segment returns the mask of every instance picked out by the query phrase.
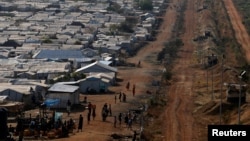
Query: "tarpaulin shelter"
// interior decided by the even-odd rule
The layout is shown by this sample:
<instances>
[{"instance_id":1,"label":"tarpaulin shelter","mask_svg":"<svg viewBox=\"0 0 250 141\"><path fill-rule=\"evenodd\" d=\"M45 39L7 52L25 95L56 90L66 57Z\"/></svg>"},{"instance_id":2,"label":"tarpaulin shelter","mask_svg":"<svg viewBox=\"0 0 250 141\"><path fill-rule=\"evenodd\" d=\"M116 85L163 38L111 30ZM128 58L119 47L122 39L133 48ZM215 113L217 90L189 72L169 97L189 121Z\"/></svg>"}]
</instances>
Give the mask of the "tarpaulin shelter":
<instances>
[{"instance_id":1,"label":"tarpaulin shelter","mask_svg":"<svg viewBox=\"0 0 250 141\"><path fill-rule=\"evenodd\" d=\"M56 105L60 103L60 99L46 99L44 102L44 104L47 106L45 107L50 107Z\"/></svg>"}]
</instances>

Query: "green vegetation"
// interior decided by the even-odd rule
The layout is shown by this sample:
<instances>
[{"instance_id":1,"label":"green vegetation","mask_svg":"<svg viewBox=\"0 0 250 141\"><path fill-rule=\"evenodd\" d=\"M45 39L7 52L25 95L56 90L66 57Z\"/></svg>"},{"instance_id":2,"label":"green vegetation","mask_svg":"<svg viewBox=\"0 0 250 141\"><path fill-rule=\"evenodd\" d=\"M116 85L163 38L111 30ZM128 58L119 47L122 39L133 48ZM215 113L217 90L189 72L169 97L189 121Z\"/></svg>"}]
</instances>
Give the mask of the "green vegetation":
<instances>
[{"instance_id":1,"label":"green vegetation","mask_svg":"<svg viewBox=\"0 0 250 141\"><path fill-rule=\"evenodd\" d=\"M122 22L118 27L119 31L130 33L133 33L134 32L133 27L133 25L127 22Z\"/></svg>"},{"instance_id":2,"label":"green vegetation","mask_svg":"<svg viewBox=\"0 0 250 141\"><path fill-rule=\"evenodd\" d=\"M208 0L211 2L209 3L212 10L212 15L214 22L215 27L213 41L215 43L217 52L215 53L221 54L225 54L227 58L226 52L229 51L234 53L235 57L235 60L239 63L237 64L242 64L244 65L246 61L245 60L243 54L241 50L241 46L240 45L237 41L235 37L235 32L232 27L229 16L228 15L226 11L227 11L222 1L216 1Z\"/></svg>"},{"instance_id":3,"label":"green vegetation","mask_svg":"<svg viewBox=\"0 0 250 141\"><path fill-rule=\"evenodd\" d=\"M142 10L149 11L153 10L153 7L152 0L140 0L138 4L141 9Z\"/></svg>"},{"instance_id":4,"label":"green vegetation","mask_svg":"<svg viewBox=\"0 0 250 141\"><path fill-rule=\"evenodd\" d=\"M113 11L120 14L123 13L123 10L122 10L120 5L114 2L110 2L109 8L108 6L106 10L109 11Z\"/></svg>"},{"instance_id":5,"label":"green vegetation","mask_svg":"<svg viewBox=\"0 0 250 141\"><path fill-rule=\"evenodd\" d=\"M73 72L75 73L71 73L70 77L74 79L76 81L82 79L83 79L87 76L85 74L81 73Z\"/></svg>"},{"instance_id":6,"label":"green vegetation","mask_svg":"<svg viewBox=\"0 0 250 141\"><path fill-rule=\"evenodd\" d=\"M55 80L51 79L49 83L52 84L53 84L57 82L69 81L73 79L75 81L86 78L86 75L82 73L74 73L76 72L70 74L70 73L63 74L65 75L60 76Z\"/></svg>"},{"instance_id":7,"label":"green vegetation","mask_svg":"<svg viewBox=\"0 0 250 141\"><path fill-rule=\"evenodd\" d=\"M51 40L47 38L45 39L44 40L43 38L42 43L52 43L52 40Z\"/></svg>"},{"instance_id":8,"label":"green vegetation","mask_svg":"<svg viewBox=\"0 0 250 141\"><path fill-rule=\"evenodd\" d=\"M176 39L172 41L170 41L165 43L165 46L159 54L158 53L157 60L159 61L163 61L165 66L166 70L162 75L162 80L166 82L169 82L167 81L171 80L172 76L171 67L170 67L172 63L173 60L177 57L177 53L180 47L182 47L184 44L181 39Z\"/></svg>"},{"instance_id":9,"label":"green vegetation","mask_svg":"<svg viewBox=\"0 0 250 141\"><path fill-rule=\"evenodd\" d=\"M150 106L165 106L167 102L165 102L167 101L157 96L153 97L150 99Z\"/></svg>"},{"instance_id":10,"label":"green vegetation","mask_svg":"<svg viewBox=\"0 0 250 141\"><path fill-rule=\"evenodd\" d=\"M165 46L162 50L163 51L159 52L157 59L159 61L163 59L169 59L169 60L166 61L170 61L170 59L170 57L172 61L172 59L177 57L177 53L180 47L184 45L184 44L181 39L175 39L175 40L164 43L164 47Z\"/></svg>"},{"instance_id":11,"label":"green vegetation","mask_svg":"<svg viewBox=\"0 0 250 141\"><path fill-rule=\"evenodd\" d=\"M110 32L106 34L111 35L117 35L119 32L132 33L134 32L133 27L134 27L133 23L127 22L129 21L125 21L121 23L120 24L120 25L115 24L111 25L110 25L109 30Z\"/></svg>"},{"instance_id":12,"label":"green vegetation","mask_svg":"<svg viewBox=\"0 0 250 141\"><path fill-rule=\"evenodd\" d=\"M81 41L77 40L77 42L76 40L74 44L77 45L81 45L82 44Z\"/></svg>"},{"instance_id":13,"label":"green vegetation","mask_svg":"<svg viewBox=\"0 0 250 141\"><path fill-rule=\"evenodd\" d=\"M52 43L54 42L50 39L57 39L56 35L54 34L52 35L47 35L43 37L42 37L41 41L43 42L41 43Z\"/></svg>"},{"instance_id":14,"label":"green vegetation","mask_svg":"<svg viewBox=\"0 0 250 141\"><path fill-rule=\"evenodd\" d=\"M109 31L111 32L105 34L109 35L114 35L118 33L116 33L118 30L119 26L117 24L113 24L109 26Z\"/></svg>"},{"instance_id":15,"label":"green vegetation","mask_svg":"<svg viewBox=\"0 0 250 141\"><path fill-rule=\"evenodd\" d=\"M172 73L170 71L166 71L165 73L164 71L162 78L165 80L171 80L172 76Z\"/></svg>"},{"instance_id":16,"label":"green vegetation","mask_svg":"<svg viewBox=\"0 0 250 141\"><path fill-rule=\"evenodd\" d=\"M183 4L181 4L178 12L179 12L176 19L176 22L173 29L174 30L176 34L172 36L176 37L175 38L181 35L179 34L185 30L184 28L184 24L185 20L184 19L185 15L184 11L185 12L187 6L187 2L186 0L181 3Z\"/></svg>"}]
</instances>

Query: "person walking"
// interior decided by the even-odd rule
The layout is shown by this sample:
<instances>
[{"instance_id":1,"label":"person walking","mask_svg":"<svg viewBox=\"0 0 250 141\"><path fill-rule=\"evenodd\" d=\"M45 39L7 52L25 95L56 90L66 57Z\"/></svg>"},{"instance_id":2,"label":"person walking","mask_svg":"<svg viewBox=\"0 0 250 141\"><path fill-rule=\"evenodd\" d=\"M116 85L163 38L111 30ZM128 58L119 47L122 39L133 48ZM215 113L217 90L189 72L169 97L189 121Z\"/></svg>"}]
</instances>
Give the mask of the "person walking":
<instances>
[{"instance_id":1,"label":"person walking","mask_svg":"<svg viewBox=\"0 0 250 141\"><path fill-rule=\"evenodd\" d=\"M122 92L119 93L119 99L121 103Z\"/></svg>"},{"instance_id":2,"label":"person walking","mask_svg":"<svg viewBox=\"0 0 250 141\"><path fill-rule=\"evenodd\" d=\"M140 67L141 63L139 59L137 67Z\"/></svg>"},{"instance_id":3,"label":"person walking","mask_svg":"<svg viewBox=\"0 0 250 141\"><path fill-rule=\"evenodd\" d=\"M123 102L126 102L126 95L127 94L123 93Z\"/></svg>"},{"instance_id":4,"label":"person walking","mask_svg":"<svg viewBox=\"0 0 250 141\"><path fill-rule=\"evenodd\" d=\"M115 94L115 103L116 105L117 98Z\"/></svg>"},{"instance_id":5,"label":"person walking","mask_svg":"<svg viewBox=\"0 0 250 141\"><path fill-rule=\"evenodd\" d=\"M115 115L114 117L114 127L116 128L117 121L117 117Z\"/></svg>"},{"instance_id":6,"label":"person walking","mask_svg":"<svg viewBox=\"0 0 250 141\"><path fill-rule=\"evenodd\" d=\"M87 118L88 125L90 123L91 113L88 113Z\"/></svg>"},{"instance_id":7,"label":"person walking","mask_svg":"<svg viewBox=\"0 0 250 141\"><path fill-rule=\"evenodd\" d=\"M135 130L134 129L133 137L132 141L136 141L136 138L137 134Z\"/></svg>"},{"instance_id":8,"label":"person walking","mask_svg":"<svg viewBox=\"0 0 250 141\"><path fill-rule=\"evenodd\" d=\"M93 121L95 119L96 115L96 105L94 103L92 106L92 115Z\"/></svg>"},{"instance_id":9,"label":"person walking","mask_svg":"<svg viewBox=\"0 0 250 141\"><path fill-rule=\"evenodd\" d=\"M122 119L122 113L119 113L118 120L119 120L119 124L121 127Z\"/></svg>"},{"instance_id":10,"label":"person walking","mask_svg":"<svg viewBox=\"0 0 250 141\"><path fill-rule=\"evenodd\" d=\"M127 128L128 126L128 122L129 118L127 113L124 118L124 122L126 125Z\"/></svg>"},{"instance_id":11,"label":"person walking","mask_svg":"<svg viewBox=\"0 0 250 141\"><path fill-rule=\"evenodd\" d=\"M78 129L77 131L78 133L80 129L82 133L83 122L83 118L81 114L80 113L78 125Z\"/></svg>"},{"instance_id":12,"label":"person walking","mask_svg":"<svg viewBox=\"0 0 250 141\"><path fill-rule=\"evenodd\" d=\"M112 116L111 104L109 104L109 109L108 107L109 113L109 115Z\"/></svg>"},{"instance_id":13,"label":"person walking","mask_svg":"<svg viewBox=\"0 0 250 141\"><path fill-rule=\"evenodd\" d=\"M135 93L135 85L134 83L132 91L134 97Z\"/></svg>"},{"instance_id":14,"label":"person walking","mask_svg":"<svg viewBox=\"0 0 250 141\"><path fill-rule=\"evenodd\" d=\"M130 84L130 82L127 82L126 89L129 90Z\"/></svg>"},{"instance_id":15,"label":"person walking","mask_svg":"<svg viewBox=\"0 0 250 141\"><path fill-rule=\"evenodd\" d=\"M101 112L102 116L102 120L105 121L106 121L106 119L108 115L109 112L107 103L105 103L102 109L102 114Z\"/></svg>"},{"instance_id":16,"label":"person walking","mask_svg":"<svg viewBox=\"0 0 250 141\"><path fill-rule=\"evenodd\" d=\"M128 121L127 126L128 124L128 129L130 129L131 131L132 127L132 118L129 118Z\"/></svg>"},{"instance_id":17,"label":"person walking","mask_svg":"<svg viewBox=\"0 0 250 141\"><path fill-rule=\"evenodd\" d=\"M69 99L67 102L67 109L68 117L70 115L71 109L71 101Z\"/></svg>"},{"instance_id":18,"label":"person walking","mask_svg":"<svg viewBox=\"0 0 250 141\"><path fill-rule=\"evenodd\" d=\"M92 103L90 101L88 105L88 111L90 115L92 111Z\"/></svg>"}]
</instances>

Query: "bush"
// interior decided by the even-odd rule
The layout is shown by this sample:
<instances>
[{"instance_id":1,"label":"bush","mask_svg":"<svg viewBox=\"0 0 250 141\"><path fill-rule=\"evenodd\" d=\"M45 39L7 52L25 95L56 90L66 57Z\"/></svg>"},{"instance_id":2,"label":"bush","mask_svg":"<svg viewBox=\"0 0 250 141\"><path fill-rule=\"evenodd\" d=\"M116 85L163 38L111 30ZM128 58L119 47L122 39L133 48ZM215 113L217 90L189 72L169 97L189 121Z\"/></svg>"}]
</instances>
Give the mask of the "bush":
<instances>
[{"instance_id":1,"label":"bush","mask_svg":"<svg viewBox=\"0 0 250 141\"><path fill-rule=\"evenodd\" d=\"M166 54L170 55L167 57L169 57L168 59L173 58L175 58L177 55L177 53L180 47L184 45L184 44L181 39L175 39L175 40L168 42L167 42L163 45L166 46L162 49L161 53L160 51L157 57L157 60L167 59L166 57Z\"/></svg>"},{"instance_id":2,"label":"bush","mask_svg":"<svg viewBox=\"0 0 250 141\"><path fill-rule=\"evenodd\" d=\"M150 108L153 108L155 106L164 106L168 103L163 99L161 99L157 96L156 96L150 99Z\"/></svg>"},{"instance_id":3,"label":"bush","mask_svg":"<svg viewBox=\"0 0 250 141\"><path fill-rule=\"evenodd\" d=\"M82 44L81 41L77 40L77 42L76 40L74 44L77 45L81 45Z\"/></svg>"},{"instance_id":4,"label":"bush","mask_svg":"<svg viewBox=\"0 0 250 141\"><path fill-rule=\"evenodd\" d=\"M44 43L52 43L52 40L48 39L45 39L41 42Z\"/></svg>"},{"instance_id":5,"label":"bush","mask_svg":"<svg viewBox=\"0 0 250 141\"><path fill-rule=\"evenodd\" d=\"M135 31L131 28L134 26L126 22L122 22L119 26L118 29L121 31L129 33L133 33Z\"/></svg>"},{"instance_id":6,"label":"bush","mask_svg":"<svg viewBox=\"0 0 250 141\"><path fill-rule=\"evenodd\" d=\"M163 73L163 77L161 77L165 80L170 80L172 77L172 73L169 71L167 71Z\"/></svg>"},{"instance_id":7,"label":"bush","mask_svg":"<svg viewBox=\"0 0 250 141\"><path fill-rule=\"evenodd\" d=\"M140 8L141 6L141 10L145 10L149 11L153 10L152 0L142 0L144 1L140 1L139 6Z\"/></svg>"}]
</instances>

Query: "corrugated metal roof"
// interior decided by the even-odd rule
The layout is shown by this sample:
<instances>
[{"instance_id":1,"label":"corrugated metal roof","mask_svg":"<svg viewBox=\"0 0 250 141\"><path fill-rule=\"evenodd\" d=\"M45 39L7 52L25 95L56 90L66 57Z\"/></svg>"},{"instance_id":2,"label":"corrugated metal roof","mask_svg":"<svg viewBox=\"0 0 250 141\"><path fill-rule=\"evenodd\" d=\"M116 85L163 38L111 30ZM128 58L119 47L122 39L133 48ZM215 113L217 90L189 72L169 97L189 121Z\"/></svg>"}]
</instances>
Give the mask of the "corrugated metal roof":
<instances>
[{"instance_id":1,"label":"corrugated metal roof","mask_svg":"<svg viewBox=\"0 0 250 141\"><path fill-rule=\"evenodd\" d=\"M112 62L113 61L100 60L100 63L102 63L106 65L110 65ZM112 57L109 58L112 59Z\"/></svg>"},{"instance_id":2,"label":"corrugated metal roof","mask_svg":"<svg viewBox=\"0 0 250 141\"><path fill-rule=\"evenodd\" d=\"M85 66L76 70L75 72L79 72L86 69L96 65L100 67L102 67L111 71L116 72L117 72L117 68L112 67L104 64L98 61L97 61L93 63Z\"/></svg>"},{"instance_id":3,"label":"corrugated metal roof","mask_svg":"<svg viewBox=\"0 0 250 141\"><path fill-rule=\"evenodd\" d=\"M70 92L68 93L74 92L78 89L80 88L77 86L68 85L60 84L57 83L53 85L48 89L48 91L53 92Z\"/></svg>"},{"instance_id":4,"label":"corrugated metal roof","mask_svg":"<svg viewBox=\"0 0 250 141\"><path fill-rule=\"evenodd\" d=\"M84 58L83 53L82 55L81 51L73 50L41 50L40 52L35 55L37 56L33 56L33 58L38 59L48 58L51 59L61 59L76 58Z\"/></svg>"},{"instance_id":5,"label":"corrugated metal roof","mask_svg":"<svg viewBox=\"0 0 250 141\"><path fill-rule=\"evenodd\" d=\"M13 85L9 83L1 83L0 87L0 91L4 91L9 89L10 90L18 92L22 94L28 95L31 94L30 90L31 86L34 90L36 86L32 85Z\"/></svg>"}]
</instances>

